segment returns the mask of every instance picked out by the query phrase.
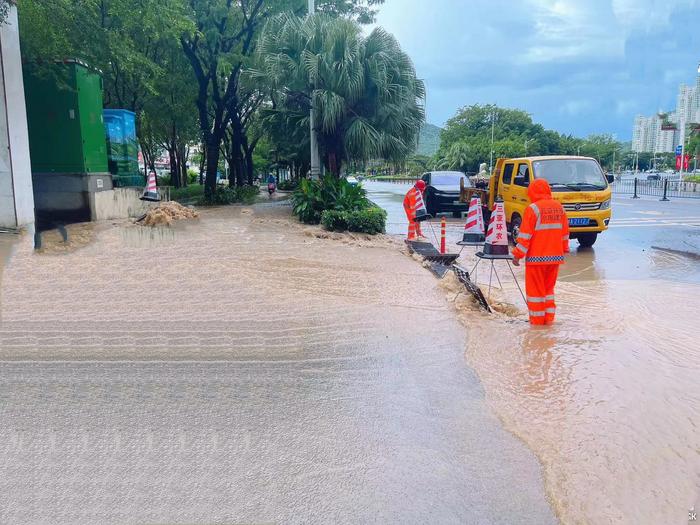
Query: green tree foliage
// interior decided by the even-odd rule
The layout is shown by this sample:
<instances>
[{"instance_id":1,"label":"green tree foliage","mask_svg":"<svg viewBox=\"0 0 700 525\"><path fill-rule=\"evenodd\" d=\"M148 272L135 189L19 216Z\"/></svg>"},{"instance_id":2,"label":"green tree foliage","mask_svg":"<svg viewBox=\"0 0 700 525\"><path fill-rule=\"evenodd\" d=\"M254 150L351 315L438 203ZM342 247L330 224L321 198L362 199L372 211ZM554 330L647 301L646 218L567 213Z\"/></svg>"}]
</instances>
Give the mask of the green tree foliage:
<instances>
[{"instance_id":1,"label":"green tree foliage","mask_svg":"<svg viewBox=\"0 0 700 525\"><path fill-rule=\"evenodd\" d=\"M414 66L392 35L378 27L365 37L360 25L348 19L335 19L320 14L304 19L287 14L271 19L259 41L258 68L251 74L257 80L270 86L273 107L266 110L267 120L277 127L281 124L302 130L308 126L308 113L313 99L315 125L321 151L328 169L337 176L346 161L379 158L402 161L415 150L417 137L424 120L423 101L425 97L425 86L416 76Z\"/></svg>"},{"instance_id":2,"label":"green tree foliage","mask_svg":"<svg viewBox=\"0 0 700 525\"><path fill-rule=\"evenodd\" d=\"M182 48L190 63L197 81L198 93L196 101L202 137L207 152L206 167L206 190L208 194L214 191L221 144L226 139L225 151L233 172L240 184L243 177L250 183L253 177L253 152L257 140L249 137L250 126L255 120L255 115L264 98L257 86L248 84L241 76L244 69L250 66L258 35L269 18L276 14L292 12L301 15L306 13L307 3L303 0L279 0L272 2L261 0L189 0L187 17L194 28L181 36ZM327 0L318 2L318 9L332 16L356 17L363 21L373 21L375 9L384 0Z\"/></svg>"},{"instance_id":3,"label":"green tree foliage","mask_svg":"<svg viewBox=\"0 0 700 525\"><path fill-rule=\"evenodd\" d=\"M544 155L579 155L595 157L605 168L612 168L613 158L620 164L622 148L621 144L608 135L592 135L585 140L547 130L541 125L533 122L529 114L521 110L500 108L493 105L473 105L462 109L448 121L441 134L441 141L434 165L437 168L458 170L468 172L476 172L480 163L490 161L492 144L491 139L493 130L493 158Z\"/></svg>"},{"instance_id":4,"label":"green tree foliage","mask_svg":"<svg viewBox=\"0 0 700 525\"><path fill-rule=\"evenodd\" d=\"M176 186L185 182L185 160L187 144L197 138L196 128L192 106L195 94L193 77L180 49L179 36L189 28L181 0L54 0L50 3L39 0L23 0L19 6L21 46L26 67L48 74L52 62L68 57L80 59L103 72L104 100L107 107L132 110L137 114L137 131L142 150L148 164L164 149L171 152L171 178Z\"/></svg>"}]
</instances>

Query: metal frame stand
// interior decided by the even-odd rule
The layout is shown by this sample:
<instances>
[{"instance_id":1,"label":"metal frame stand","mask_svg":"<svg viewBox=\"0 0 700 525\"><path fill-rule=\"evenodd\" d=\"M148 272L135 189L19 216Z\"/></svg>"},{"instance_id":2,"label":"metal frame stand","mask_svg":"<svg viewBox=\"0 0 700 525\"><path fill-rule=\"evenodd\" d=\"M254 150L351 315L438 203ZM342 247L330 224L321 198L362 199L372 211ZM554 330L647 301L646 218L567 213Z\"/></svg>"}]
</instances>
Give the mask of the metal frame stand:
<instances>
[{"instance_id":1,"label":"metal frame stand","mask_svg":"<svg viewBox=\"0 0 700 525\"><path fill-rule=\"evenodd\" d=\"M478 286L478 274L475 273L478 268L480 262L484 259L490 260L489 285L487 298L490 302L490 294L492 286L492 280L494 273L497 280L501 291L503 288L501 281L495 266L495 260L503 260L506 262L515 283L526 305L527 305L527 300L510 263L512 256L489 256L482 253L477 253L477 261L470 273L474 275L474 281Z\"/></svg>"}]
</instances>

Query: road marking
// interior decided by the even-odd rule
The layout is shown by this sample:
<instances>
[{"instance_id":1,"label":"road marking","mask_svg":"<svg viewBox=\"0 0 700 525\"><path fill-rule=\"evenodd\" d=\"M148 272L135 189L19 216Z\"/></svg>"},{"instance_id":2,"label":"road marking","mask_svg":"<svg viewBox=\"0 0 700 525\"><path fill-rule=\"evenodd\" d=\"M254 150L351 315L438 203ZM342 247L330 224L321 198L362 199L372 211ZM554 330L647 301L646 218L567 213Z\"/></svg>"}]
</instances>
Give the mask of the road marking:
<instances>
[{"instance_id":1,"label":"road marking","mask_svg":"<svg viewBox=\"0 0 700 525\"><path fill-rule=\"evenodd\" d=\"M619 224L610 224L608 229L623 228L656 227L700 227L700 222L684 222L680 223L676 222L670 222L666 223L643 223L637 224L633 223Z\"/></svg>"}]
</instances>

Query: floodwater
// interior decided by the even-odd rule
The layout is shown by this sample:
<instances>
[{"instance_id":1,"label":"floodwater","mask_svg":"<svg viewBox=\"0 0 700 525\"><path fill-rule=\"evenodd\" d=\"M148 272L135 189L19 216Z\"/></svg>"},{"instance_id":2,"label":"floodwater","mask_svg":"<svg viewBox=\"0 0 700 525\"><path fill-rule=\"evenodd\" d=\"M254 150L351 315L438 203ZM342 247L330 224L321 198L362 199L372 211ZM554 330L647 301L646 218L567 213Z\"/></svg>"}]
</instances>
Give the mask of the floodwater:
<instances>
[{"instance_id":1,"label":"floodwater","mask_svg":"<svg viewBox=\"0 0 700 525\"><path fill-rule=\"evenodd\" d=\"M572 241L573 252L562 268L557 293L558 323L552 328L531 328L526 321L522 300L505 265L496 263L504 290L492 290L493 297L519 306L519 314L477 314L469 298L450 294L467 329L466 359L482 380L489 403L509 430L522 439L543 463L548 496L563 523L688 523L688 509L700 507L700 347L698 343L697 316L700 311L700 264L695 256L650 248L664 241L687 251L689 236L675 233L674 226L679 226L700 224L700 201L681 222L663 218L675 209L649 201L632 204L620 201L614 208L613 226L592 250L578 250ZM409 186L368 183L369 197L389 210L390 232L404 234L405 223L399 201ZM461 237L460 221L449 220L448 251L460 249L453 243ZM474 266L473 248L466 248L459 262L469 270ZM487 273L482 266L479 277L485 290ZM658 224L650 223L643 217L658 217ZM515 272L523 283L522 267Z\"/></svg>"},{"instance_id":2,"label":"floodwater","mask_svg":"<svg viewBox=\"0 0 700 525\"><path fill-rule=\"evenodd\" d=\"M474 371L463 365L466 335L432 276L398 250L402 245L391 238L333 234L294 222L288 207L254 206L204 210L201 219L155 230L121 223L69 226L69 245L48 234L42 253L32 252L30 237L16 239L2 276L0 316L0 523L21 523L482 523L547 524L557 522L545 495L541 464L522 442L506 431L485 402L483 389Z\"/></svg>"}]
</instances>

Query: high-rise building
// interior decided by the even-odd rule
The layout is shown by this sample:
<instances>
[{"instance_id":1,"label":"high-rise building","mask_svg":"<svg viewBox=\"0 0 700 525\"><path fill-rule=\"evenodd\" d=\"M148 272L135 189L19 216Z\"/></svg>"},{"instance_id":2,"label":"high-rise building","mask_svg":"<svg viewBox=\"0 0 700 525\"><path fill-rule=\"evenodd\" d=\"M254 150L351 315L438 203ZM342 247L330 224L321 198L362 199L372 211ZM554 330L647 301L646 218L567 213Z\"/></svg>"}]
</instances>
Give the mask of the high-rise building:
<instances>
[{"instance_id":1,"label":"high-rise building","mask_svg":"<svg viewBox=\"0 0 700 525\"><path fill-rule=\"evenodd\" d=\"M662 129L662 119L658 116L647 117L639 115L635 118L633 132L632 149L637 152L662 153L675 151L675 146L682 143L685 139L688 125L692 123L700 123L700 65L698 65L696 81L694 85L681 84L677 95L676 110L667 114L664 121L675 124L676 129Z\"/></svg>"},{"instance_id":2,"label":"high-rise building","mask_svg":"<svg viewBox=\"0 0 700 525\"><path fill-rule=\"evenodd\" d=\"M639 152L658 153L673 152L675 143L674 130L672 129L666 130L662 128L662 120L660 116L656 115L649 117L638 115L635 120L632 143L632 151Z\"/></svg>"}]
</instances>

